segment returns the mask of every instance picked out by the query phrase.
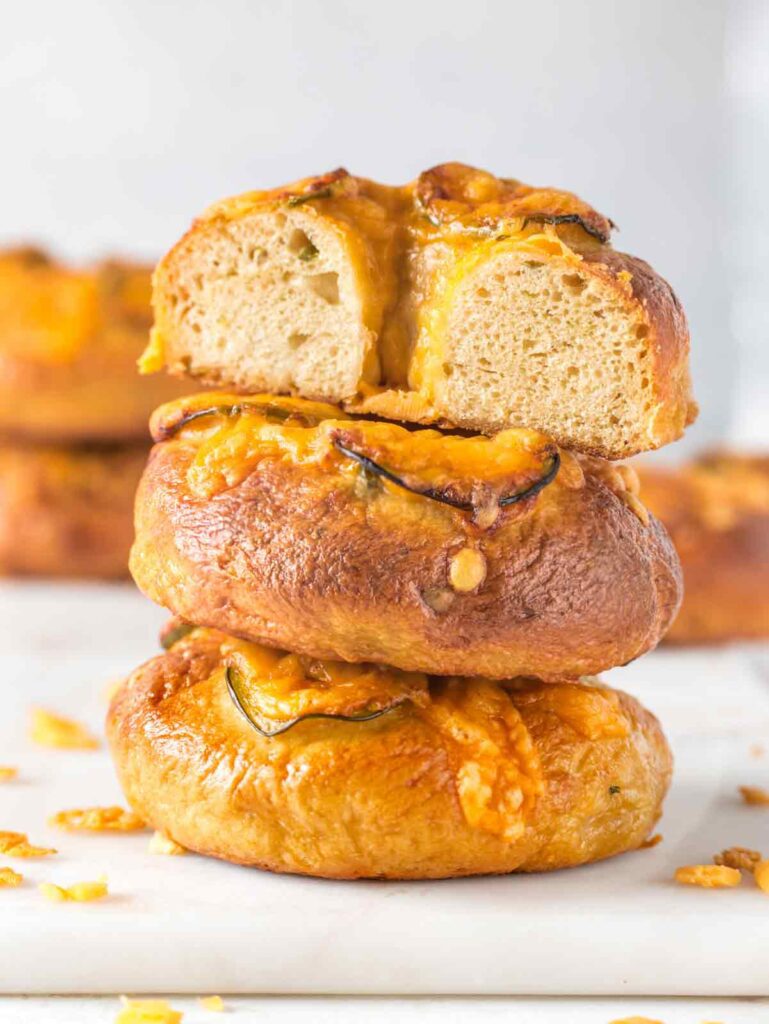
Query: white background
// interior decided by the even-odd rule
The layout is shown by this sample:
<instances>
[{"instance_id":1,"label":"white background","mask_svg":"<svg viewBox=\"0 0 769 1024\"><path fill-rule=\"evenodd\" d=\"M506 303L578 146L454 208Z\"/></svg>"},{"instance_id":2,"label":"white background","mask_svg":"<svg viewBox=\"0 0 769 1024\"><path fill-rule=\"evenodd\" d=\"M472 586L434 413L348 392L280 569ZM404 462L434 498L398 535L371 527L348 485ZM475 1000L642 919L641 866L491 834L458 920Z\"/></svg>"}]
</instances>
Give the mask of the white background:
<instances>
[{"instance_id":1,"label":"white background","mask_svg":"<svg viewBox=\"0 0 769 1024\"><path fill-rule=\"evenodd\" d=\"M714 442L728 429L738 403L732 387L739 374L732 353L726 272L728 138L734 122L724 83L727 0L377 0L169 2L154 0L33 0L4 5L0 37L0 137L2 148L0 239L41 239L78 258L117 250L155 258L211 200L248 188L266 186L343 164L353 171L396 183L441 160L460 159L538 184L555 184L577 191L618 222L617 247L642 255L672 281L690 315L697 392L704 411L688 443ZM760 14L761 1L737 2L741 39L754 41L751 16Z\"/></svg>"}]
</instances>

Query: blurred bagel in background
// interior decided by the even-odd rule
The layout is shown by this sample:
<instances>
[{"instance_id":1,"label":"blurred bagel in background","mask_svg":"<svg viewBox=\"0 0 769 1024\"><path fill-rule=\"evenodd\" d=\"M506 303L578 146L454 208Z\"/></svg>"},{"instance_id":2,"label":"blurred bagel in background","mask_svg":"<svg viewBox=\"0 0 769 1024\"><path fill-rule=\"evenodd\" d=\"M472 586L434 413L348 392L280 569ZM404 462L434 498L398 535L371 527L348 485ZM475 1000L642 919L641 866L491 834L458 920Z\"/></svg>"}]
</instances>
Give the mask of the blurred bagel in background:
<instances>
[{"instance_id":1,"label":"blurred bagel in background","mask_svg":"<svg viewBox=\"0 0 769 1024\"><path fill-rule=\"evenodd\" d=\"M0 251L0 434L17 439L48 443L118 442L145 439L150 412L161 402L185 391L182 385L162 377L142 378L135 364L146 344L151 323L151 267L109 260L87 269L78 269L56 262L42 250L29 247Z\"/></svg>"},{"instance_id":2,"label":"blurred bagel in background","mask_svg":"<svg viewBox=\"0 0 769 1024\"><path fill-rule=\"evenodd\" d=\"M404 670L450 675L576 677L623 664L657 645L680 601L680 568L666 532L638 501L633 470L565 452L536 431L510 430L491 438L453 434L352 417L333 406L298 399L211 393L169 403L153 416L154 448L136 497L136 535L130 570L143 593L185 620L314 657L386 663Z\"/></svg>"},{"instance_id":3,"label":"blurred bagel in background","mask_svg":"<svg viewBox=\"0 0 769 1024\"><path fill-rule=\"evenodd\" d=\"M139 376L136 363L145 345L152 320L150 305L151 268L126 262L106 261L82 270L56 262L40 248L24 247L0 251L0 574L109 579L128 577L127 558L131 542L134 494L149 447L148 418L157 404L185 390L178 382Z\"/></svg>"},{"instance_id":4,"label":"blurred bagel in background","mask_svg":"<svg viewBox=\"0 0 769 1024\"><path fill-rule=\"evenodd\" d=\"M128 576L128 555L133 536L133 498L148 453L145 444L89 447L0 444L0 574L77 578L123 579Z\"/></svg>"},{"instance_id":5,"label":"blurred bagel in background","mask_svg":"<svg viewBox=\"0 0 769 1024\"><path fill-rule=\"evenodd\" d=\"M664 640L674 644L702 644L769 638L769 455L746 455L726 451L710 453L677 468L657 468L641 464L636 467L640 479L642 500L664 523L680 557L684 580L684 597L680 610Z\"/></svg>"},{"instance_id":6,"label":"blurred bagel in background","mask_svg":"<svg viewBox=\"0 0 769 1024\"><path fill-rule=\"evenodd\" d=\"M113 700L107 726L113 758L125 796L140 817L187 849L262 869L332 878L437 878L479 874L553 870L594 861L640 847L655 823L671 778L671 753L656 719L635 700L594 680L544 683L537 680L435 679L378 666L319 662L251 644L212 630L195 629L130 675Z\"/></svg>"}]
</instances>

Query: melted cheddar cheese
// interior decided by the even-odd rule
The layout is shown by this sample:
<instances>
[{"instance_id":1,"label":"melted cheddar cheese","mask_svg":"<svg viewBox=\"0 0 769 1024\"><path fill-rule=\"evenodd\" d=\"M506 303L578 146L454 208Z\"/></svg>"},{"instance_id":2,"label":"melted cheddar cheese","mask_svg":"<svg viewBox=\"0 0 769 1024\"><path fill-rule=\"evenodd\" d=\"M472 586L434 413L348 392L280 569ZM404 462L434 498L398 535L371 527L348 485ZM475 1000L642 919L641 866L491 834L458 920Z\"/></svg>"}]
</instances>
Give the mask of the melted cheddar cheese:
<instances>
[{"instance_id":1,"label":"melted cheddar cheese","mask_svg":"<svg viewBox=\"0 0 769 1024\"><path fill-rule=\"evenodd\" d=\"M43 253L32 250L10 250L0 254L0 354L16 359L54 366L72 363L92 351L95 344L102 348L122 348L136 343L136 338L150 326L150 274L145 268L107 262L88 270L76 270L56 264ZM100 350L94 353L95 358L103 358Z\"/></svg>"},{"instance_id":2,"label":"melted cheddar cheese","mask_svg":"<svg viewBox=\"0 0 769 1024\"><path fill-rule=\"evenodd\" d=\"M352 419L331 405L261 395L242 397L224 394L207 394L163 406L152 420L156 440L178 435L194 440L197 448L186 479L192 492L205 499L239 485L265 460L284 460L296 465L310 465L348 481L357 479L364 472L379 474L382 488L391 492L432 496L458 507L488 507L535 484L554 469L557 450L540 432L522 429L506 430L490 438L483 435L461 436L430 429L409 430L389 422Z\"/></svg>"},{"instance_id":3,"label":"melted cheddar cheese","mask_svg":"<svg viewBox=\"0 0 769 1024\"><path fill-rule=\"evenodd\" d=\"M390 708L407 699L416 705L427 701L428 678L420 673L409 673L374 665L356 665L334 661L308 658L297 654L278 651L233 638L221 645L224 665L236 671L238 679L238 696L247 714L277 723L288 722L310 715L352 716L362 712Z\"/></svg>"},{"instance_id":4,"label":"melted cheddar cheese","mask_svg":"<svg viewBox=\"0 0 769 1024\"><path fill-rule=\"evenodd\" d=\"M198 223L229 223L259 212L288 212L300 208L305 218L319 217L340 236L360 304L361 322L376 340L365 358L359 386L361 394L351 399L350 408L382 414L385 408L404 407L403 389L419 391L419 421L427 422L444 376L442 346L445 313L453 292L474 264L497 252L513 249L538 260L556 255L577 266L583 259L581 251L608 243L612 223L573 194L555 189L537 188L458 163L448 163L429 170L405 186L388 186L351 175L343 169L276 189L252 191L211 205ZM165 364L163 296L158 288L158 323L141 364L142 372L154 372Z\"/></svg>"},{"instance_id":5,"label":"melted cheddar cheese","mask_svg":"<svg viewBox=\"0 0 769 1024\"><path fill-rule=\"evenodd\" d=\"M371 664L358 665L305 657L229 637L221 643L222 667L214 672L224 687L228 670L236 670L237 698L243 712L260 731L295 725L315 715L353 719L368 712L388 713L402 707L440 735L440 744L447 752L460 807L467 824L511 842L520 836L537 798L544 790L540 761L527 729L504 684L482 679L431 679L424 675ZM284 734L290 749L303 742L301 731ZM207 630L195 630L199 639Z\"/></svg>"},{"instance_id":6,"label":"melted cheddar cheese","mask_svg":"<svg viewBox=\"0 0 769 1024\"><path fill-rule=\"evenodd\" d=\"M526 726L503 684L477 678L471 680L453 679L436 682L431 690L431 702L418 713L437 730L448 747L456 781L457 794L465 819L469 825L513 841L521 835L536 798L542 794L544 786L539 758Z\"/></svg>"},{"instance_id":7,"label":"melted cheddar cheese","mask_svg":"<svg viewBox=\"0 0 769 1024\"><path fill-rule=\"evenodd\" d=\"M3 353L40 362L56 364L70 362L76 358L99 325L96 281L87 274L66 271L46 265L31 269L22 263L7 259L0 259L0 318L3 328L0 344Z\"/></svg>"}]
</instances>

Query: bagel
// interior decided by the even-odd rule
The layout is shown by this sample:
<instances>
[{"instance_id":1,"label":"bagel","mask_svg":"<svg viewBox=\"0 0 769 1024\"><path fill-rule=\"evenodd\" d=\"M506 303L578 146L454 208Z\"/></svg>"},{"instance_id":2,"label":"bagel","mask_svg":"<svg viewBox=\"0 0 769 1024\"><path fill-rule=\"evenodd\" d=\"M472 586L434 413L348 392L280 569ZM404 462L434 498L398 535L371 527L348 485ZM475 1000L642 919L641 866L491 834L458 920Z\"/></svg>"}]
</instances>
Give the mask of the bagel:
<instances>
[{"instance_id":1,"label":"bagel","mask_svg":"<svg viewBox=\"0 0 769 1024\"><path fill-rule=\"evenodd\" d=\"M528 186L454 162L428 170L407 187L388 187L339 171L269 191L251 192L212 206L159 264L154 277L155 328L142 366L149 372L165 367L221 387L289 394L345 404L355 410L391 418L443 423L487 433L518 426L542 430L564 447L618 459L674 441L697 413L690 393L687 320L671 288L644 262L610 248L611 222L570 193Z\"/></svg>"},{"instance_id":2,"label":"bagel","mask_svg":"<svg viewBox=\"0 0 769 1024\"><path fill-rule=\"evenodd\" d=\"M183 391L178 383L158 378L149 380L138 375L136 361L146 343L151 320L149 268L107 261L91 269L74 269L53 262L44 252L30 248L0 251L0 434L28 441L45 443L126 442L145 438L150 412L160 403Z\"/></svg>"},{"instance_id":3,"label":"bagel","mask_svg":"<svg viewBox=\"0 0 769 1024\"><path fill-rule=\"evenodd\" d=\"M112 579L128 577L128 555L133 536L132 511L133 497L147 457L147 445L80 448L73 447L0 444L0 574Z\"/></svg>"},{"instance_id":4,"label":"bagel","mask_svg":"<svg viewBox=\"0 0 769 1024\"><path fill-rule=\"evenodd\" d=\"M631 698L592 681L545 684L527 678L497 684L483 679L434 679L370 665L353 666L311 661L239 641L214 631L196 629L134 672L115 696L107 719L108 736L119 779L129 803L141 818L189 850L268 870L336 878L433 878L517 871L541 871L583 864L639 847L657 821L671 774L671 754L656 719Z\"/></svg>"},{"instance_id":5,"label":"bagel","mask_svg":"<svg viewBox=\"0 0 769 1024\"><path fill-rule=\"evenodd\" d=\"M666 526L680 557L684 579L684 598L678 614L665 638L666 642L685 645L769 638L769 457L714 452L678 468L638 467L644 499Z\"/></svg>"},{"instance_id":6,"label":"bagel","mask_svg":"<svg viewBox=\"0 0 769 1024\"><path fill-rule=\"evenodd\" d=\"M152 418L155 445L138 491L131 572L145 594L185 620L314 657L385 663L403 670L445 675L575 677L623 664L656 645L676 611L680 598L680 569L667 535L635 497L633 470L564 452L536 431L512 430L492 438L460 436L352 417L333 407L298 399L208 393L165 405Z\"/></svg>"}]
</instances>

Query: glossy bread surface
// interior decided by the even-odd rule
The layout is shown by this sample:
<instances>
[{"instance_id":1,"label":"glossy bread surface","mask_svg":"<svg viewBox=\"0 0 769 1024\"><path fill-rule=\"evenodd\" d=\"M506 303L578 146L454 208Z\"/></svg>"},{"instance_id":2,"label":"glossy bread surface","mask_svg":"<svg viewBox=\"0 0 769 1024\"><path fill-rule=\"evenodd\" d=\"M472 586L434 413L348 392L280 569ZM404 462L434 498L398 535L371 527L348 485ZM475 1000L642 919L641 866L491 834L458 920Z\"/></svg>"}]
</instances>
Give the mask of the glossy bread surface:
<instances>
[{"instance_id":1,"label":"glossy bread surface","mask_svg":"<svg viewBox=\"0 0 769 1024\"><path fill-rule=\"evenodd\" d=\"M670 777L671 755L656 719L631 698L596 683L428 679L374 666L336 666L268 652L211 630L195 630L132 674L115 697L108 718L108 732L118 774L128 800L141 817L185 847L212 856L270 870L330 877L438 878L473 874L547 870L581 864L639 847L657 820ZM332 698L348 711L380 690L390 699L395 690L404 700L376 719L364 722L307 718L273 739L260 734L232 700L225 673L234 663L256 689L264 688L271 716L291 715L303 701L305 714ZM332 695L342 676L345 698Z\"/></svg>"},{"instance_id":2,"label":"glossy bread surface","mask_svg":"<svg viewBox=\"0 0 769 1024\"><path fill-rule=\"evenodd\" d=\"M654 646L669 624L680 599L679 565L665 532L636 499L632 472L598 460L576 458L533 431L511 431L494 439L447 436L351 418L302 423L302 417L339 415L336 409L294 399L213 395L169 404L154 417L156 444L138 492L131 570L139 586L152 599L186 620L313 656L387 663L406 670L503 678L520 674L553 677L588 675L626 662ZM345 441L371 456L369 465L334 444L340 432ZM268 406L282 411L275 420L253 410ZM468 503L458 508L446 498Z\"/></svg>"}]
</instances>

